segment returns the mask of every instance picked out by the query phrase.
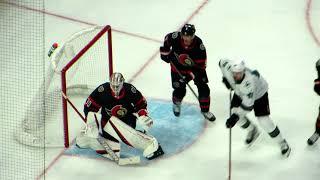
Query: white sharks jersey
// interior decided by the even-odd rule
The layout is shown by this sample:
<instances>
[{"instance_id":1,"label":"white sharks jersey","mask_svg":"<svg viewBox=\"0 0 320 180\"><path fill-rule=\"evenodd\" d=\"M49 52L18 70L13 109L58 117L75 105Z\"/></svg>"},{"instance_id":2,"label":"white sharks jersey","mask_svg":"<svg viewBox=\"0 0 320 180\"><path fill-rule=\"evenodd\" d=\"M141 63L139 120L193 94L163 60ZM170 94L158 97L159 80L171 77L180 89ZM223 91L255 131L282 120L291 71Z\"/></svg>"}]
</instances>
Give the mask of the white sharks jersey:
<instances>
[{"instance_id":1,"label":"white sharks jersey","mask_svg":"<svg viewBox=\"0 0 320 180\"><path fill-rule=\"evenodd\" d=\"M258 73L258 71L247 68L245 70L245 76L241 83L237 84L234 79L230 67L231 69L231 61L229 60L221 60L219 64L221 70L223 75L227 80L234 91L235 94L239 96L242 100L242 106L249 108L249 109L253 107L254 103L254 101L262 97L268 90L268 84L264 78Z\"/></svg>"}]
</instances>

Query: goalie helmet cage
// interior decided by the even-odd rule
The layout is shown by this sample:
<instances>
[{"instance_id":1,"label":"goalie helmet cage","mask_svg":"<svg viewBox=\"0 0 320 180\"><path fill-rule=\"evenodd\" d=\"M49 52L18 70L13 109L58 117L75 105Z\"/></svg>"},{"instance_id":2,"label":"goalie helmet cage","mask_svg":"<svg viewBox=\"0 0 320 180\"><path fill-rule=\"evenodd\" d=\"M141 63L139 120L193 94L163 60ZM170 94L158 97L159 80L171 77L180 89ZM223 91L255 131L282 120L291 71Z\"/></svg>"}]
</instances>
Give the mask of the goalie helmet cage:
<instances>
[{"instance_id":1,"label":"goalie helmet cage","mask_svg":"<svg viewBox=\"0 0 320 180\"><path fill-rule=\"evenodd\" d=\"M76 114L74 109L70 108L66 100L63 96L64 93L75 105L77 109L82 112L84 102L90 93L99 85L107 81L113 71L112 47L111 26L107 25L105 27L97 26L82 30L74 34L58 47L52 54L50 58L50 62L46 71L46 76L45 81L39 89L39 92L45 92L44 103L44 109L36 109L35 102L31 102L22 124L22 130L17 133L17 139L23 144L38 147L69 147L70 141L70 130L73 130L72 135L75 136L83 126L83 121ZM44 117L39 120L34 118L34 114L40 113L44 113ZM37 92L36 96L43 95Z\"/></svg>"}]
</instances>

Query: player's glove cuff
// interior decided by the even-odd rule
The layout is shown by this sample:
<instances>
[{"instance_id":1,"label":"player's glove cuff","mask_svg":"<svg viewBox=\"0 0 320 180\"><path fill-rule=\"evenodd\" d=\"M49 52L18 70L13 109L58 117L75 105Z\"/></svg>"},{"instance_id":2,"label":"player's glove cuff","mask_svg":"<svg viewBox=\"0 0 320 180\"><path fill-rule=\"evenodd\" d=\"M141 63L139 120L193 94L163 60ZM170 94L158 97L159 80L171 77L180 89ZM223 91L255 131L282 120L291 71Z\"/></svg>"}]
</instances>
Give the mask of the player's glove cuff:
<instances>
[{"instance_id":1,"label":"player's glove cuff","mask_svg":"<svg viewBox=\"0 0 320 180\"><path fill-rule=\"evenodd\" d=\"M148 115L148 111L145 109L141 109L137 112L138 116Z\"/></svg>"}]
</instances>

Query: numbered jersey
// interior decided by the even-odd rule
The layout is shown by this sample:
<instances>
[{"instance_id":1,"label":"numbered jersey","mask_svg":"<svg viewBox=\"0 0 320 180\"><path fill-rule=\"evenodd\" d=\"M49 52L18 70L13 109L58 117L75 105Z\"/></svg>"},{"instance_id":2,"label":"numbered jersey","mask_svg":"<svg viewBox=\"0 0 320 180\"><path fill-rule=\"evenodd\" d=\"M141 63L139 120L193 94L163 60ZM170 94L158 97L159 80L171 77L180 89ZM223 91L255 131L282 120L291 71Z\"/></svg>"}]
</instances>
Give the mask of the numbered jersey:
<instances>
[{"instance_id":1,"label":"numbered jersey","mask_svg":"<svg viewBox=\"0 0 320 180\"><path fill-rule=\"evenodd\" d=\"M265 79L261 76L257 70L252 70L248 68L245 69L245 76L241 83L236 83L233 77L233 75L231 71L231 61L229 60L221 60L219 64L221 70L223 75L227 80L234 91L236 95L238 95L242 100L242 105L246 107L251 107L254 105L254 101L262 97L268 90L268 85Z\"/></svg>"},{"instance_id":2,"label":"numbered jersey","mask_svg":"<svg viewBox=\"0 0 320 180\"><path fill-rule=\"evenodd\" d=\"M116 117L128 124L135 127L135 121L136 117L132 113L138 113L139 111L147 108L147 103L145 99L139 91L132 85L128 83L124 83L121 91L119 97L114 97L109 83L104 83L95 89L90 95L87 99L84 108L84 112L86 115L89 111L98 112L100 108L101 110L102 119L108 120L112 115Z\"/></svg>"},{"instance_id":3,"label":"numbered jersey","mask_svg":"<svg viewBox=\"0 0 320 180\"><path fill-rule=\"evenodd\" d=\"M205 47L201 39L197 36L195 36L191 45L189 46L185 46L181 37L181 36L180 32L173 32L166 35L165 38L163 47L167 49L171 49L170 60L180 71L185 71L189 70L189 71L202 69L202 70L206 69L207 58L206 51ZM193 60L195 64L194 66L195 68L185 66L180 64L176 58L174 52L178 56L182 54L186 54ZM175 71L174 67L173 69L172 67L172 71Z\"/></svg>"}]
</instances>

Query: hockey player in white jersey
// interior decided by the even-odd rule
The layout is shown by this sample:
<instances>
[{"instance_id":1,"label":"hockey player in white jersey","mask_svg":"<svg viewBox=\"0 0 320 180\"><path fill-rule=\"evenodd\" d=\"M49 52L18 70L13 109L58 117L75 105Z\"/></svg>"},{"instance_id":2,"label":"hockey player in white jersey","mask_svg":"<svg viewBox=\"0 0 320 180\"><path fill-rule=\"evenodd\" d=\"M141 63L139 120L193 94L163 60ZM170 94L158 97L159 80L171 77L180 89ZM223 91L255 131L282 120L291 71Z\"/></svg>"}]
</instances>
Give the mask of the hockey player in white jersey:
<instances>
[{"instance_id":1,"label":"hockey player in white jersey","mask_svg":"<svg viewBox=\"0 0 320 180\"><path fill-rule=\"evenodd\" d=\"M269 105L268 92L268 84L262 76L255 70L251 70L244 65L246 64L242 61L235 61L224 59L219 61L219 66L223 75L223 82L227 88L233 90L234 94L231 103L231 116L227 119L226 124L226 128L232 128L236 124L237 124L244 129L248 130L246 141L245 143L249 145L254 142L260 133L256 125L249 120L246 115L253 109L255 114L260 125L270 136L273 139L279 144L281 150L281 154L285 156L289 156L291 149L286 140L282 136L279 129L269 117L270 113Z\"/></svg>"},{"instance_id":2,"label":"hockey player in white jersey","mask_svg":"<svg viewBox=\"0 0 320 180\"><path fill-rule=\"evenodd\" d=\"M307 141L309 145L313 145L319 138L320 134L320 105L319 107L319 111L318 116L316 120L315 127L315 132L313 134ZM316 67L318 75L317 79L314 80L314 90L319 96L320 94L320 58L316 63Z\"/></svg>"}]
</instances>

